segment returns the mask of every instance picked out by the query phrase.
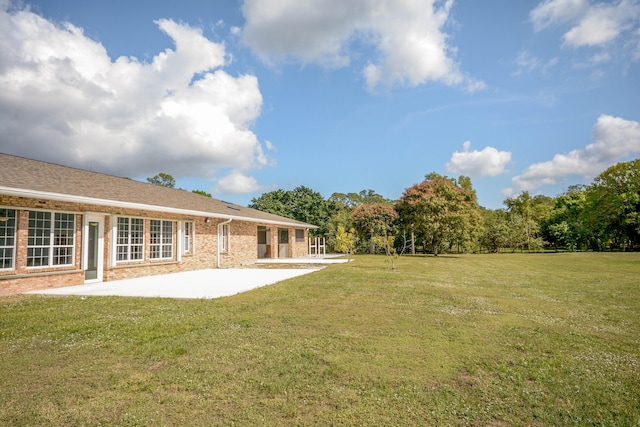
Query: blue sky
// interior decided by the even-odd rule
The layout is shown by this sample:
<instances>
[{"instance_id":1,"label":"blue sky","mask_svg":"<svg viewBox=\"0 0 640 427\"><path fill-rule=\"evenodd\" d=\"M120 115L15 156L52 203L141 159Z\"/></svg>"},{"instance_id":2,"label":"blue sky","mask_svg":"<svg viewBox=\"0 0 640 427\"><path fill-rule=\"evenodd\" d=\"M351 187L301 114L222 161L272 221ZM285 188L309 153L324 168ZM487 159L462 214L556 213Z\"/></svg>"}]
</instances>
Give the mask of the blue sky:
<instances>
[{"instance_id":1,"label":"blue sky","mask_svg":"<svg viewBox=\"0 0 640 427\"><path fill-rule=\"evenodd\" d=\"M414 0L248 0L160 2L156 1L0 0L0 151L7 153L143 180L162 171L174 175L180 188L206 190L218 198L245 205L264 192L304 185L328 197L335 192L345 193L371 189L393 200L431 171L450 176L469 175L483 207L500 208L504 199L523 191L554 196L574 184L587 184L608 166L640 157L640 2L636 0L452 1Z\"/></svg>"}]
</instances>

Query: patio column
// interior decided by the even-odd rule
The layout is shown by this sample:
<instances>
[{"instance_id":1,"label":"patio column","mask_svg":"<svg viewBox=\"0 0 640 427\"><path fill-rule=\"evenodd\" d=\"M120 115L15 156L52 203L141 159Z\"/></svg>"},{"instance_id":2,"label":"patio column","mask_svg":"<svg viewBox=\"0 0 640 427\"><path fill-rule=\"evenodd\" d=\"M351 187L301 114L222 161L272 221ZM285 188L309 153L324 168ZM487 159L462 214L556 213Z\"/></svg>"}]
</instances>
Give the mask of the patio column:
<instances>
[{"instance_id":1,"label":"patio column","mask_svg":"<svg viewBox=\"0 0 640 427\"><path fill-rule=\"evenodd\" d=\"M269 244L271 245L271 249L270 258L274 259L279 257L278 256L278 231L277 227L270 227L270 240Z\"/></svg>"}]
</instances>

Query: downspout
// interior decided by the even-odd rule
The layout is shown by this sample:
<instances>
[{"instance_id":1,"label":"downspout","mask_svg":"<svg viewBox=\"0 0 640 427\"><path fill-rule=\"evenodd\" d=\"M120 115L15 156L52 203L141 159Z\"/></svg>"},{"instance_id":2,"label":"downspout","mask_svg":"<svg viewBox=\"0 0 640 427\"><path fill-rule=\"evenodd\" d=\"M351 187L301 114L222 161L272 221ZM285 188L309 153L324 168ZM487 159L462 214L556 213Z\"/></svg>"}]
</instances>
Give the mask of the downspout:
<instances>
[{"instance_id":1,"label":"downspout","mask_svg":"<svg viewBox=\"0 0 640 427\"><path fill-rule=\"evenodd\" d=\"M228 220L221 223L217 225L218 235L217 256L217 268L220 268L220 253L221 255L220 246L220 235L221 227L224 225L230 224L231 223L233 219L229 218ZM229 247L230 249L230 242L228 242Z\"/></svg>"}]
</instances>

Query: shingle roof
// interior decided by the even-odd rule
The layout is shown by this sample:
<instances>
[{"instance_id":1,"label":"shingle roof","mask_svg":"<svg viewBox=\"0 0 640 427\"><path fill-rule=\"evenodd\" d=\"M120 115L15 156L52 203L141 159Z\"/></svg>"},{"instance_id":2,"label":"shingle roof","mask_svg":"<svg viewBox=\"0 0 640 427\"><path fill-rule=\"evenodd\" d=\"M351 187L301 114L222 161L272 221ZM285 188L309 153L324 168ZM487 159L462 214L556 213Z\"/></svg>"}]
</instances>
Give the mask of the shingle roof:
<instances>
[{"instance_id":1,"label":"shingle roof","mask_svg":"<svg viewBox=\"0 0 640 427\"><path fill-rule=\"evenodd\" d=\"M124 204L161 211L181 212L204 216L241 219L256 222L270 223L310 228L318 228L313 225L193 193L188 191L163 187L128 179L0 153L0 194L14 193L13 190L33 193L33 197L52 198L92 199L96 204L107 205L120 205Z\"/></svg>"}]
</instances>

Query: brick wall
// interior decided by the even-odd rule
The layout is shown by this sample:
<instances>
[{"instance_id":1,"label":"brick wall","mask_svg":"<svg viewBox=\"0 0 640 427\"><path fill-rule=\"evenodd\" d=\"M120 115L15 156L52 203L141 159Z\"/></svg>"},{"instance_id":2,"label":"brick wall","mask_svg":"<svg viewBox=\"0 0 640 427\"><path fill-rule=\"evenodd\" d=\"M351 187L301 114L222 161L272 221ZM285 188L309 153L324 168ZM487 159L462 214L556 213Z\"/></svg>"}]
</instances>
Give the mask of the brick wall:
<instances>
[{"instance_id":1,"label":"brick wall","mask_svg":"<svg viewBox=\"0 0 640 427\"><path fill-rule=\"evenodd\" d=\"M208 268L216 268L218 264L218 225L225 220L212 218L207 221L204 217L86 204L42 200L0 195L0 206L17 210L17 240L15 269L0 271L0 295L7 295L31 290L84 284L84 275L82 257L84 214L104 216L104 247L103 280L108 281ZM74 266L47 268L27 268L27 250L29 210L42 210L75 213L76 223ZM112 261L112 219L116 216L143 218L145 222L144 260L124 263ZM220 267L228 268L243 266L255 263L257 259L257 235L258 223L234 220L230 224L230 251L220 253ZM173 220L173 257L169 259L155 260L149 258L150 242L150 219ZM191 221L194 225L194 250L190 253L178 257L178 224L183 221ZM289 228L289 257L296 257L306 255L308 250L306 229L304 243L295 242L295 228ZM278 258L278 226L269 226L271 233L272 257Z\"/></svg>"},{"instance_id":2,"label":"brick wall","mask_svg":"<svg viewBox=\"0 0 640 427\"><path fill-rule=\"evenodd\" d=\"M16 239L18 243L15 248L14 268L10 270L0 270L0 295L8 295L31 290L67 286L83 283L84 279L84 273L81 269L83 214L75 214L75 239L73 264L68 266L40 267L27 267L27 250L29 215L29 210L23 209L16 209ZM31 209L46 210L47 204L33 200L23 199L29 201L28 205ZM13 200L0 196L0 206L14 208L10 204ZM59 205L54 205L54 209L50 210L69 212L69 209L60 209Z\"/></svg>"},{"instance_id":3,"label":"brick wall","mask_svg":"<svg viewBox=\"0 0 640 427\"><path fill-rule=\"evenodd\" d=\"M49 272L45 274L39 273L33 273L23 276L14 277L10 276L5 276L0 279L0 296L20 293L32 290L36 290L76 285L84 283L84 271L65 271L63 272Z\"/></svg>"},{"instance_id":4,"label":"brick wall","mask_svg":"<svg viewBox=\"0 0 640 427\"><path fill-rule=\"evenodd\" d=\"M296 241L295 230L294 231L292 240L293 250L292 257L300 257L308 255L308 232L306 229L302 229L303 231L303 238L301 242Z\"/></svg>"},{"instance_id":5,"label":"brick wall","mask_svg":"<svg viewBox=\"0 0 640 427\"><path fill-rule=\"evenodd\" d=\"M258 225L254 223L239 221L233 221L229 224L231 237L230 240L230 251L221 253L220 267L237 267L252 264L256 262L258 249L257 242L257 229Z\"/></svg>"},{"instance_id":6,"label":"brick wall","mask_svg":"<svg viewBox=\"0 0 640 427\"><path fill-rule=\"evenodd\" d=\"M210 268L216 268L217 244L217 223L214 218L208 224L205 218L199 217L188 217L173 215L174 219L179 217L181 221L192 221L194 225L193 241L194 249L191 254L183 254L181 261L177 261L177 227L174 226L174 245L173 258L169 260L153 260L149 258L150 243L149 232L149 221L145 221L145 257L144 261L116 262L114 266L109 265L110 246L107 242L111 235L110 228L105 227L105 250L104 281L120 280L141 277Z\"/></svg>"}]
</instances>

